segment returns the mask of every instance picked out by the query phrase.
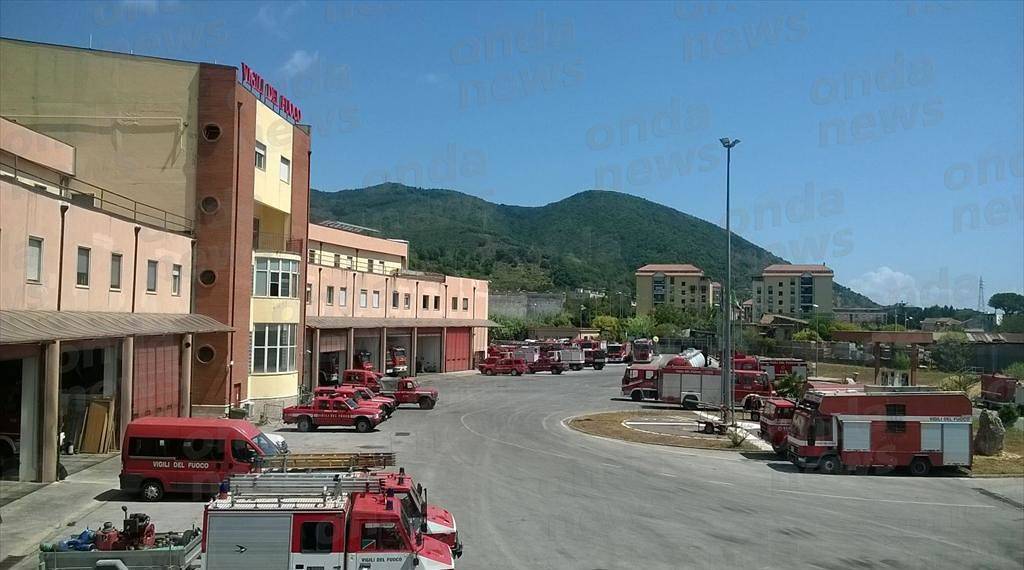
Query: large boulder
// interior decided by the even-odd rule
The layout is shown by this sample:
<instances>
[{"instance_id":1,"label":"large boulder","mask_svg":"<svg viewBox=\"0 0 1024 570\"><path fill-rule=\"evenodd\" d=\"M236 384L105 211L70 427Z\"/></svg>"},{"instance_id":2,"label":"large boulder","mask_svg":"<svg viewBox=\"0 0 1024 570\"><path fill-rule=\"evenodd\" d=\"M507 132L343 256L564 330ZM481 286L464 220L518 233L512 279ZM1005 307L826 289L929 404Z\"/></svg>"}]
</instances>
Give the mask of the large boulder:
<instances>
[{"instance_id":1,"label":"large boulder","mask_svg":"<svg viewBox=\"0 0 1024 570\"><path fill-rule=\"evenodd\" d=\"M989 410L985 410L981 412L977 431L974 440L974 453L981 455L990 456L1000 455L1003 449L1006 430L1001 420L996 412Z\"/></svg>"}]
</instances>

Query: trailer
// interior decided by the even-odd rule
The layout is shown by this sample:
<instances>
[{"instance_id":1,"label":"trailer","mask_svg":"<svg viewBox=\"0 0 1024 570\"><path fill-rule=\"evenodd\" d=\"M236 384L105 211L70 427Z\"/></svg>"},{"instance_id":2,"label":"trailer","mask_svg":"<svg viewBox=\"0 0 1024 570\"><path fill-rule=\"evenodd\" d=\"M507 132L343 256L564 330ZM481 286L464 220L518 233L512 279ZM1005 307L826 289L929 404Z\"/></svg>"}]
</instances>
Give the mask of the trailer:
<instances>
[{"instance_id":1,"label":"trailer","mask_svg":"<svg viewBox=\"0 0 1024 570\"><path fill-rule=\"evenodd\" d=\"M865 386L862 390L807 391L795 411L787 443L789 459L800 469L819 468L823 473L835 474L857 469L877 467L907 467L912 475L927 475L933 468L954 466L970 468L972 464L972 409L970 401L963 392L946 392L920 387Z\"/></svg>"},{"instance_id":2,"label":"trailer","mask_svg":"<svg viewBox=\"0 0 1024 570\"><path fill-rule=\"evenodd\" d=\"M1016 405L1024 414L1024 382L1015 378L999 374L983 374L981 378L981 403L987 408L996 409L1009 405Z\"/></svg>"},{"instance_id":3,"label":"trailer","mask_svg":"<svg viewBox=\"0 0 1024 570\"><path fill-rule=\"evenodd\" d=\"M585 362L584 354L582 349L575 347L567 347L552 352L557 352L558 358L559 361L564 363L571 370L578 371L583 369Z\"/></svg>"}]
</instances>

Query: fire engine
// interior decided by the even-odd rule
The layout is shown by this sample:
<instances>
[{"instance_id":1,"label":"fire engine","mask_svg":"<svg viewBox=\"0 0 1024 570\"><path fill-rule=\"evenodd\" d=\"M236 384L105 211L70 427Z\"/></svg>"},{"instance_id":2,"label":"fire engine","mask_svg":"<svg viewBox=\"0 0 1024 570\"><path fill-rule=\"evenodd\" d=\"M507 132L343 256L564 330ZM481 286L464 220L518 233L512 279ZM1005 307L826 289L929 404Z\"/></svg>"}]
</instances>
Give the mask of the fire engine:
<instances>
[{"instance_id":1,"label":"fire engine","mask_svg":"<svg viewBox=\"0 0 1024 570\"><path fill-rule=\"evenodd\" d=\"M406 354L406 351L404 347L393 346L388 348L385 363L385 373L390 376L399 376L405 374L409 371Z\"/></svg>"},{"instance_id":2,"label":"fire engine","mask_svg":"<svg viewBox=\"0 0 1024 570\"><path fill-rule=\"evenodd\" d=\"M823 473L834 474L858 468L883 467L908 467L912 475L927 475L933 468L947 466L962 466L970 468L972 461L972 405L963 392L945 392L919 387L865 386L859 389L806 392L796 410L787 443L790 460L800 469L819 467Z\"/></svg>"},{"instance_id":3,"label":"fire engine","mask_svg":"<svg viewBox=\"0 0 1024 570\"><path fill-rule=\"evenodd\" d=\"M770 444L777 455L785 457L787 439L792 422L796 404L793 400L782 398L766 398L759 417L760 429L759 434L762 439Z\"/></svg>"},{"instance_id":4,"label":"fire engine","mask_svg":"<svg viewBox=\"0 0 1024 570\"><path fill-rule=\"evenodd\" d=\"M314 391L314 396L339 397L351 398L359 404L369 406L377 406L387 417L391 416L397 408L397 402L394 398L385 396L377 395L367 388L359 386L347 385L335 385L333 386L319 386Z\"/></svg>"},{"instance_id":5,"label":"fire engine","mask_svg":"<svg viewBox=\"0 0 1024 570\"><path fill-rule=\"evenodd\" d=\"M748 355L737 353L733 360L733 369L745 371L764 371L773 383L779 377L791 374L804 379L808 378L807 363L801 358L777 358Z\"/></svg>"},{"instance_id":6,"label":"fire engine","mask_svg":"<svg viewBox=\"0 0 1024 570\"><path fill-rule=\"evenodd\" d=\"M722 402L722 372L716 360L706 358L699 350L689 349L676 356L659 355L652 363L630 365L625 372L622 381L621 393L636 401L650 399L691 408L703 406L720 406ZM773 395L774 391L764 372L756 371L734 371L734 403L750 410L760 398Z\"/></svg>"},{"instance_id":7,"label":"fire engine","mask_svg":"<svg viewBox=\"0 0 1024 570\"><path fill-rule=\"evenodd\" d=\"M1007 405L1017 405L1024 413L1024 382L1011 377L1000 374L986 374L981 376L981 394L982 404L989 408L1000 408Z\"/></svg>"},{"instance_id":8,"label":"fire engine","mask_svg":"<svg viewBox=\"0 0 1024 570\"><path fill-rule=\"evenodd\" d=\"M488 357L482 362L477 367L481 374L488 375L497 375L510 374L514 376L519 376L528 372L527 364L525 360L520 358L502 357Z\"/></svg>"},{"instance_id":9,"label":"fire engine","mask_svg":"<svg viewBox=\"0 0 1024 570\"><path fill-rule=\"evenodd\" d=\"M300 432L309 432L321 426L354 426L359 433L366 433L387 419L379 404L371 402L357 403L354 399L334 393L328 394L321 393L313 398L312 403L289 406L282 410L282 421L287 424L296 424Z\"/></svg>"},{"instance_id":10,"label":"fire engine","mask_svg":"<svg viewBox=\"0 0 1024 570\"><path fill-rule=\"evenodd\" d=\"M343 479L326 483L319 474L310 474L306 480L300 476L283 481L252 478L232 482L230 490L208 504L204 512L204 534L202 544L202 567L209 570L279 570L285 568L328 568L352 570L405 570L415 567L427 570L454 570L452 549L441 541L426 535L429 525L424 519L417 527L410 519L393 489L384 489L379 480L360 481L361 491L354 490L351 482Z\"/></svg>"},{"instance_id":11,"label":"fire engine","mask_svg":"<svg viewBox=\"0 0 1024 570\"><path fill-rule=\"evenodd\" d=\"M607 344L607 363L623 363L628 361L630 357L630 343L613 343L615 342Z\"/></svg>"},{"instance_id":12,"label":"fire engine","mask_svg":"<svg viewBox=\"0 0 1024 570\"><path fill-rule=\"evenodd\" d=\"M637 339L632 342L632 362L639 363L650 363L655 355L655 345L653 341L649 339Z\"/></svg>"},{"instance_id":13,"label":"fire engine","mask_svg":"<svg viewBox=\"0 0 1024 570\"><path fill-rule=\"evenodd\" d=\"M595 370L602 370L607 361L606 342L597 340L587 339L574 341L574 345L583 351L583 367L591 367Z\"/></svg>"},{"instance_id":14,"label":"fire engine","mask_svg":"<svg viewBox=\"0 0 1024 570\"><path fill-rule=\"evenodd\" d=\"M557 353L549 352L540 356L535 361L526 363L527 374L533 374L539 372L546 371L556 375L560 374L568 368L566 364L558 360Z\"/></svg>"},{"instance_id":15,"label":"fire engine","mask_svg":"<svg viewBox=\"0 0 1024 570\"><path fill-rule=\"evenodd\" d=\"M386 379L371 371L354 369L344 371L342 378L342 385L362 386L369 389L375 393L394 398L398 404L416 404L422 409L431 409L435 406L438 399L438 391L433 388L424 388L414 379L409 377L398 379Z\"/></svg>"}]
</instances>

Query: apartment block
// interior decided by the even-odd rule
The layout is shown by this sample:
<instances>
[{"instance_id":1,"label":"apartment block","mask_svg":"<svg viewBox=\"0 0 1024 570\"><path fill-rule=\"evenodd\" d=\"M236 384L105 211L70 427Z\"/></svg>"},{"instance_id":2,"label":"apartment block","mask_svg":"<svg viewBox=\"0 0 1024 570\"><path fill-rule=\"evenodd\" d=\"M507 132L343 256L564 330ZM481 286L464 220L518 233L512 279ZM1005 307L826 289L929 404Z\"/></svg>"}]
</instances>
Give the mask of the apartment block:
<instances>
[{"instance_id":1,"label":"apartment block","mask_svg":"<svg viewBox=\"0 0 1024 570\"><path fill-rule=\"evenodd\" d=\"M704 274L703 270L691 264L648 264L637 269L635 273L636 283L636 314L648 314L658 305L667 304L683 308L711 308L717 302L721 287Z\"/></svg>"},{"instance_id":2,"label":"apartment block","mask_svg":"<svg viewBox=\"0 0 1024 570\"><path fill-rule=\"evenodd\" d=\"M774 264L765 268L760 275L752 280L753 319L759 319L766 314L773 314L806 319L818 315L832 316L833 312L833 270L823 265Z\"/></svg>"}]
</instances>

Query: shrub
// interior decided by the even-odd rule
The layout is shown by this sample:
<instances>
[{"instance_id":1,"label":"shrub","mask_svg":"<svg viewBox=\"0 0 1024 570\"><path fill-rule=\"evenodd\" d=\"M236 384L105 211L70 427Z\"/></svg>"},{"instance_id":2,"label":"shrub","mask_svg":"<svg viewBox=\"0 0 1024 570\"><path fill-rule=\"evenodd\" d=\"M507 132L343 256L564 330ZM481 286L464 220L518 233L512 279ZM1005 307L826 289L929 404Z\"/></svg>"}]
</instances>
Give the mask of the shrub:
<instances>
[{"instance_id":1,"label":"shrub","mask_svg":"<svg viewBox=\"0 0 1024 570\"><path fill-rule=\"evenodd\" d=\"M1011 404L1001 406L998 412L999 417L1006 429L1009 429L1014 426L1020 417L1020 413L1016 405Z\"/></svg>"},{"instance_id":2,"label":"shrub","mask_svg":"<svg viewBox=\"0 0 1024 570\"><path fill-rule=\"evenodd\" d=\"M1019 380L1024 380L1024 362L1014 362L1009 365L1004 369L1003 373L1008 376L1013 377Z\"/></svg>"},{"instance_id":3,"label":"shrub","mask_svg":"<svg viewBox=\"0 0 1024 570\"><path fill-rule=\"evenodd\" d=\"M894 369L901 370L909 370L910 366L910 361L909 357L906 353L902 352L896 352L893 357L891 365Z\"/></svg>"},{"instance_id":4,"label":"shrub","mask_svg":"<svg viewBox=\"0 0 1024 570\"><path fill-rule=\"evenodd\" d=\"M979 377L969 374L956 374L945 378L941 384L942 390L949 391L959 391L967 393L970 388L979 381Z\"/></svg>"},{"instance_id":5,"label":"shrub","mask_svg":"<svg viewBox=\"0 0 1024 570\"><path fill-rule=\"evenodd\" d=\"M818 332L810 328L806 328L793 334L792 339L795 341L821 341L821 337Z\"/></svg>"}]
</instances>

